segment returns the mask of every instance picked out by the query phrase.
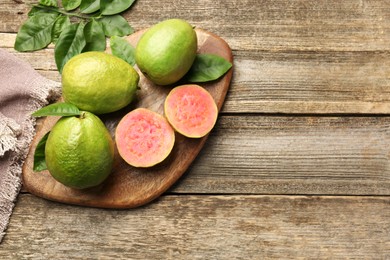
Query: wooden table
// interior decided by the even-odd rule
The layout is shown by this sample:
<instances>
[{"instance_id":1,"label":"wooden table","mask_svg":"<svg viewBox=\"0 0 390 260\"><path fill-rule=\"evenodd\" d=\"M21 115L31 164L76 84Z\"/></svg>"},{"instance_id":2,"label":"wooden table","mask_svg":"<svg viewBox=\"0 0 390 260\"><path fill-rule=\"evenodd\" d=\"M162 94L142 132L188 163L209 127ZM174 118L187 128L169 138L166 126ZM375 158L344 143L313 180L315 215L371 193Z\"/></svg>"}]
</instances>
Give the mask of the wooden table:
<instances>
[{"instance_id":1,"label":"wooden table","mask_svg":"<svg viewBox=\"0 0 390 260\"><path fill-rule=\"evenodd\" d=\"M4 240L0 247L1 259L203 259L263 259L267 258L352 259L390 259L390 2L386 0L320 0L316 1L260 0L213 0L191 1L164 0L160 1L138 0L132 9L123 15L136 30L148 27L161 20L174 17L184 18L197 27L216 33L228 42L233 51L235 61L233 79L225 104L217 124L200 155L177 184L157 200L140 208L129 210L109 210L66 205L45 200L24 192L20 194ZM0 47L29 62L35 69L48 78L59 81L61 77L56 70L52 47L32 53L18 53L12 49L18 27L26 18L30 1L0 0Z\"/></svg>"}]
</instances>

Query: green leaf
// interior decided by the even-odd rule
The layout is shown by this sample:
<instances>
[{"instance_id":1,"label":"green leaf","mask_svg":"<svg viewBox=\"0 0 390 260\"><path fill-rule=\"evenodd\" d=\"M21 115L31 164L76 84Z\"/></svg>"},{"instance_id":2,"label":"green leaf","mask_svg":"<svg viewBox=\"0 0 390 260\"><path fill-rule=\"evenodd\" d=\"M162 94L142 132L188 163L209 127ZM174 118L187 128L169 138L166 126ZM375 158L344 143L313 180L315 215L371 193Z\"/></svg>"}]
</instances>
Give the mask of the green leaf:
<instances>
[{"instance_id":1,"label":"green leaf","mask_svg":"<svg viewBox=\"0 0 390 260\"><path fill-rule=\"evenodd\" d=\"M111 15L120 13L124 11L130 7L134 2L136 0L105 0L100 2L101 7L100 8L101 10L103 15Z\"/></svg>"},{"instance_id":2,"label":"green leaf","mask_svg":"<svg viewBox=\"0 0 390 260\"><path fill-rule=\"evenodd\" d=\"M45 13L37 13L30 17L21 27L17 35L14 46L15 50L20 51L31 51L38 50L44 48L49 45L52 39L51 32L54 24L58 15L57 13Z\"/></svg>"},{"instance_id":3,"label":"green leaf","mask_svg":"<svg viewBox=\"0 0 390 260\"><path fill-rule=\"evenodd\" d=\"M28 13L28 17L32 17L33 16L40 13L58 13L59 8L57 7L51 6L35 5L37 6L33 6Z\"/></svg>"},{"instance_id":4,"label":"green leaf","mask_svg":"<svg viewBox=\"0 0 390 260\"><path fill-rule=\"evenodd\" d=\"M33 6L28 13L28 17L31 17L39 13L50 13L46 10L35 6Z\"/></svg>"},{"instance_id":5,"label":"green leaf","mask_svg":"<svg viewBox=\"0 0 390 260\"><path fill-rule=\"evenodd\" d=\"M69 103L60 102L58 103L54 103L44 107L36 111L31 115L37 117L46 116L73 116L80 115L81 113L77 106L74 105Z\"/></svg>"},{"instance_id":6,"label":"green leaf","mask_svg":"<svg viewBox=\"0 0 390 260\"><path fill-rule=\"evenodd\" d=\"M55 52L54 50L56 64L58 69L61 74L63 67L69 59L76 55L81 53L86 43L84 35L84 29L85 25L82 21L78 24L72 24L63 30L59 38L55 47Z\"/></svg>"},{"instance_id":7,"label":"green leaf","mask_svg":"<svg viewBox=\"0 0 390 260\"><path fill-rule=\"evenodd\" d=\"M125 36L130 34L134 32L134 30L122 16L118 15L114 15L110 16L105 16L98 21L102 24L105 35L109 37L114 36Z\"/></svg>"},{"instance_id":8,"label":"green leaf","mask_svg":"<svg viewBox=\"0 0 390 260\"><path fill-rule=\"evenodd\" d=\"M135 49L128 41L123 38L116 36L114 36L110 38L110 45L113 56L114 55L124 60L128 63L133 66L135 65Z\"/></svg>"},{"instance_id":9,"label":"green leaf","mask_svg":"<svg viewBox=\"0 0 390 260\"><path fill-rule=\"evenodd\" d=\"M47 139L50 133L50 131L43 136L37 145L34 153L34 157L33 170L36 172L42 171L47 169L47 167L45 159L45 148Z\"/></svg>"},{"instance_id":10,"label":"green leaf","mask_svg":"<svg viewBox=\"0 0 390 260\"><path fill-rule=\"evenodd\" d=\"M80 6L81 2L81 0L62 0L62 4L65 10L68 11L73 10Z\"/></svg>"},{"instance_id":11,"label":"green leaf","mask_svg":"<svg viewBox=\"0 0 390 260\"><path fill-rule=\"evenodd\" d=\"M46 6L50 6L57 7L58 5L57 0L39 0L39 4Z\"/></svg>"},{"instance_id":12,"label":"green leaf","mask_svg":"<svg viewBox=\"0 0 390 260\"><path fill-rule=\"evenodd\" d=\"M55 22L51 32L52 36L52 42L55 43L56 43L62 31L67 27L71 25L70 19L68 16L60 15Z\"/></svg>"},{"instance_id":13,"label":"green leaf","mask_svg":"<svg viewBox=\"0 0 390 260\"><path fill-rule=\"evenodd\" d=\"M98 11L100 8L100 0L82 0L80 6L80 12L85 14L89 14Z\"/></svg>"},{"instance_id":14,"label":"green leaf","mask_svg":"<svg viewBox=\"0 0 390 260\"><path fill-rule=\"evenodd\" d=\"M223 75L232 67L231 63L222 57L212 54L197 54L197 55L193 64L189 71L185 77L186 80L190 82L205 82L215 80Z\"/></svg>"},{"instance_id":15,"label":"green leaf","mask_svg":"<svg viewBox=\"0 0 390 260\"><path fill-rule=\"evenodd\" d=\"M87 23L84 29L84 34L86 42L86 44L82 52L93 51L104 51L106 48L106 38L101 24L93 19L91 21Z\"/></svg>"}]
</instances>

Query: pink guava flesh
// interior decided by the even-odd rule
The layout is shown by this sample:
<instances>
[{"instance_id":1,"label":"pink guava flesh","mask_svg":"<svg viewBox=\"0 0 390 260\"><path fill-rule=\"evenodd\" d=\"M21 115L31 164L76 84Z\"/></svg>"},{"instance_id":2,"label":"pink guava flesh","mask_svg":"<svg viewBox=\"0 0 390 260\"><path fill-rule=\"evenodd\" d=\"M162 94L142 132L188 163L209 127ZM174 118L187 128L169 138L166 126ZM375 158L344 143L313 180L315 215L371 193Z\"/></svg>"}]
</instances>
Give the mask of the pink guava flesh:
<instances>
[{"instance_id":1,"label":"pink guava flesh","mask_svg":"<svg viewBox=\"0 0 390 260\"><path fill-rule=\"evenodd\" d=\"M173 88L168 95L165 101L164 108L164 112L169 122L176 131L187 137L194 138L199 138L204 136L210 132L215 125L218 115L218 109L214 100L210 93L205 89L198 85L190 84L188 85L184 85Z\"/></svg>"},{"instance_id":2,"label":"pink guava flesh","mask_svg":"<svg viewBox=\"0 0 390 260\"><path fill-rule=\"evenodd\" d=\"M139 108L130 112L121 119L116 129L115 139L119 154L129 165L136 167L151 167L163 161L170 153L173 148L175 140L175 136L174 131L166 119L160 114L144 108Z\"/></svg>"}]
</instances>

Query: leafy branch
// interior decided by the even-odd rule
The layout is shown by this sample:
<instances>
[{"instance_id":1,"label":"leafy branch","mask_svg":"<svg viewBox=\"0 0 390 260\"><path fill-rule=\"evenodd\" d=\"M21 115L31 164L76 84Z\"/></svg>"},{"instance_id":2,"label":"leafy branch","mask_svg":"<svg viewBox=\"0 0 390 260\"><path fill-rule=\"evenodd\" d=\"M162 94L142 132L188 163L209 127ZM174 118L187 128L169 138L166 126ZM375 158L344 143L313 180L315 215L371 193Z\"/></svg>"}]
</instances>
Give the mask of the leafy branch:
<instances>
[{"instance_id":1,"label":"leafy branch","mask_svg":"<svg viewBox=\"0 0 390 260\"><path fill-rule=\"evenodd\" d=\"M76 17L82 19L87 19L89 20L93 18L91 15L87 15L83 14L80 12L69 12L62 8L54 7L50 6L46 6L39 4L32 4L32 10L35 10L28 13L33 12L31 15L35 12L39 12L38 9L42 10L42 12L53 12L71 17ZM97 17L95 18L99 18L101 17Z\"/></svg>"},{"instance_id":2,"label":"leafy branch","mask_svg":"<svg viewBox=\"0 0 390 260\"><path fill-rule=\"evenodd\" d=\"M62 0L60 6L58 0L39 0L38 4L32 4L27 19L20 28L15 41L14 49L22 52L39 50L45 48L51 43L55 44L54 55L55 61L58 71L61 72L66 62L74 56L83 52L92 51L104 51L106 48L106 37L110 38L112 53L116 56L120 57L133 66L135 65L135 49L126 40L121 37L131 34L135 31L120 14L122 12L131 7L135 0ZM215 55L203 54L198 54L192 67L185 77L186 81L191 82L205 82L215 80L222 76L231 68L232 64L221 57Z\"/></svg>"},{"instance_id":3,"label":"leafy branch","mask_svg":"<svg viewBox=\"0 0 390 260\"><path fill-rule=\"evenodd\" d=\"M116 36L120 37L128 35L135 31L120 14L131 7L135 0L62 0L60 6L57 0L39 0L39 4L33 4L28 14L28 19L23 23L18 32L14 45L14 49L21 52L30 51L34 51L46 48L52 42L55 46L55 59L57 68L61 73L63 67L68 60L74 56L83 52L90 51L104 51L106 47L106 37Z\"/></svg>"}]
</instances>

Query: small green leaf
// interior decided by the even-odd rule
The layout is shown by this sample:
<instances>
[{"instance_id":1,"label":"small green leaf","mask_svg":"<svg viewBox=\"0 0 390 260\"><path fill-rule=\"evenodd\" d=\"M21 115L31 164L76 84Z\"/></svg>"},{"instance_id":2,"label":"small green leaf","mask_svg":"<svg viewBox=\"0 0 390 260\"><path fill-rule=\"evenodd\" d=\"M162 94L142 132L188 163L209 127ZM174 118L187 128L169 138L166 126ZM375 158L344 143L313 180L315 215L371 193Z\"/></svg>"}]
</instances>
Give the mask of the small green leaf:
<instances>
[{"instance_id":1,"label":"small green leaf","mask_svg":"<svg viewBox=\"0 0 390 260\"><path fill-rule=\"evenodd\" d=\"M39 0L39 4L46 6L50 6L57 7L58 5L57 0Z\"/></svg>"},{"instance_id":2,"label":"small green leaf","mask_svg":"<svg viewBox=\"0 0 390 260\"><path fill-rule=\"evenodd\" d=\"M74 105L69 103L60 102L58 103L54 103L44 107L36 111L31 115L37 117L46 116L73 116L80 115L81 113L77 106Z\"/></svg>"},{"instance_id":3,"label":"small green leaf","mask_svg":"<svg viewBox=\"0 0 390 260\"><path fill-rule=\"evenodd\" d=\"M33 170L36 172L42 171L47 169L47 167L45 159L45 148L47 139L50 133L50 131L43 136L37 145L34 153L34 157Z\"/></svg>"},{"instance_id":4,"label":"small green leaf","mask_svg":"<svg viewBox=\"0 0 390 260\"><path fill-rule=\"evenodd\" d=\"M130 7L134 2L136 0L105 0L100 2L101 8L100 6L103 15L111 15L120 13L124 11Z\"/></svg>"},{"instance_id":5,"label":"small green leaf","mask_svg":"<svg viewBox=\"0 0 390 260\"><path fill-rule=\"evenodd\" d=\"M185 77L186 80L190 82L205 82L215 80L223 75L232 67L231 63L222 57L217 55L211 54L197 54L197 55L193 64L189 71Z\"/></svg>"},{"instance_id":6,"label":"small green leaf","mask_svg":"<svg viewBox=\"0 0 390 260\"><path fill-rule=\"evenodd\" d=\"M135 49L128 41L123 38L116 36L112 36L110 39L110 43L112 54L124 60L128 63L133 66L135 65Z\"/></svg>"},{"instance_id":7,"label":"small green leaf","mask_svg":"<svg viewBox=\"0 0 390 260\"><path fill-rule=\"evenodd\" d=\"M62 0L62 4L65 10L68 11L73 10L80 6L81 2L81 0Z\"/></svg>"},{"instance_id":8,"label":"small green leaf","mask_svg":"<svg viewBox=\"0 0 390 260\"><path fill-rule=\"evenodd\" d=\"M84 35L84 27L85 25L82 21L78 24L72 24L63 30L56 44L55 49L55 59L57 67L61 74L63 67L69 59L76 55L81 53L86 43Z\"/></svg>"},{"instance_id":9,"label":"small green leaf","mask_svg":"<svg viewBox=\"0 0 390 260\"><path fill-rule=\"evenodd\" d=\"M100 8L100 0L82 0L82 1L80 5L80 12L85 14L89 14L98 11Z\"/></svg>"},{"instance_id":10,"label":"small green leaf","mask_svg":"<svg viewBox=\"0 0 390 260\"><path fill-rule=\"evenodd\" d=\"M31 51L38 50L44 48L49 45L52 39L51 32L54 24L58 15L57 13L49 13L39 12L28 18L26 22L22 25L17 35L14 46L15 50L20 51Z\"/></svg>"},{"instance_id":11,"label":"small green leaf","mask_svg":"<svg viewBox=\"0 0 390 260\"><path fill-rule=\"evenodd\" d=\"M93 19L91 21L87 23L84 29L84 34L86 42L86 44L82 52L93 51L104 51L106 48L106 38L101 24Z\"/></svg>"},{"instance_id":12,"label":"small green leaf","mask_svg":"<svg viewBox=\"0 0 390 260\"><path fill-rule=\"evenodd\" d=\"M102 24L105 35L109 37L114 36L125 36L130 34L134 32L134 30L122 16L118 15L114 15L110 16L105 16L98 21Z\"/></svg>"},{"instance_id":13,"label":"small green leaf","mask_svg":"<svg viewBox=\"0 0 390 260\"><path fill-rule=\"evenodd\" d=\"M68 16L60 15L57 19L53 26L51 34L52 34L52 42L55 43L56 43L62 31L67 27L71 25L70 19Z\"/></svg>"}]
</instances>

